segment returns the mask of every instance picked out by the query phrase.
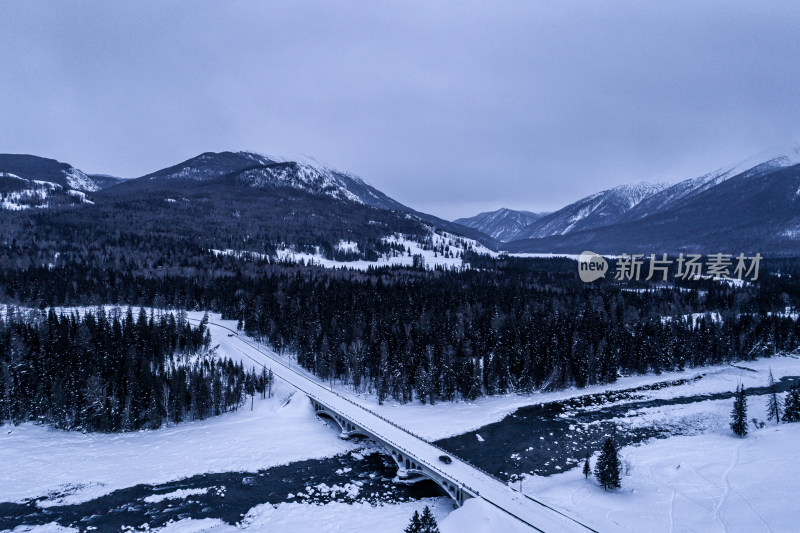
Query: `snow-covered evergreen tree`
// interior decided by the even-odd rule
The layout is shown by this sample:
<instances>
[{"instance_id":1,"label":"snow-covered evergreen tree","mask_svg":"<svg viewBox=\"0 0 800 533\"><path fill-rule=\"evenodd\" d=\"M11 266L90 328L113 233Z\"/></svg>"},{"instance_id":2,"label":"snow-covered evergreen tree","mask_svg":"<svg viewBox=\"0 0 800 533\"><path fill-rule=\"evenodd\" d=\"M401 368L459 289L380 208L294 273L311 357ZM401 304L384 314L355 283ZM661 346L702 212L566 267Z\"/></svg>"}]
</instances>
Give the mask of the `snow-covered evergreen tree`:
<instances>
[{"instance_id":1,"label":"snow-covered evergreen tree","mask_svg":"<svg viewBox=\"0 0 800 533\"><path fill-rule=\"evenodd\" d=\"M421 533L421 521L420 517L419 512L415 510L413 514L410 522L408 526L404 529L404 533Z\"/></svg>"},{"instance_id":2,"label":"snow-covered evergreen tree","mask_svg":"<svg viewBox=\"0 0 800 533\"><path fill-rule=\"evenodd\" d=\"M425 506L422 513L420 521L421 525L420 533L440 533L436 520L431 510L428 506Z\"/></svg>"},{"instance_id":3,"label":"snow-covered evergreen tree","mask_svg":"<svg viewBox=\"0 0 800 533\"><path fill-rule=\"evenodd\" d=\"M612 490L621 486L620 479L620 467L621 465L616 446L613 440L610 437L606 439L595 467L595 475L598 481L605 490Z\"/></svg>"},{"instance_id":4,"label":"snow-covered evergreen tree","mask_svg":"<svg viewBox=\"0 0 800 533\"><path fill-rule=\"evenodd\" d=\"M786 422L796 422L800 421L800 381L794 384L789 391L784 402L784 411L783 420Z\"/></svg>"},{"instance_id":5,"label":"snow-covered evergreen tree","mask_svg":"<svg viewBox=\"0 0 800 533\"><path fill-rule=\"evenodd\" d=\"M767 416L768 420L775 420L776 424L780 423L781 411L780 399L778 396L773 375L770 367L768 381L768 389L769 391L768 396L767 411L768 415Z\"/></svg>"},{"instance_id":6,"label":"snow-covered evergreen tree","mask_svg":"<svg viewBox=\"0 0 800 533\"><path fill-rule=\"evenodd\" d=\"M742 437L746 436L747 432L747 401L744 387L740 383L737 387L735 395L734 405L731 415L731 428L736 435Z\"/></svg>"}]
</instances>

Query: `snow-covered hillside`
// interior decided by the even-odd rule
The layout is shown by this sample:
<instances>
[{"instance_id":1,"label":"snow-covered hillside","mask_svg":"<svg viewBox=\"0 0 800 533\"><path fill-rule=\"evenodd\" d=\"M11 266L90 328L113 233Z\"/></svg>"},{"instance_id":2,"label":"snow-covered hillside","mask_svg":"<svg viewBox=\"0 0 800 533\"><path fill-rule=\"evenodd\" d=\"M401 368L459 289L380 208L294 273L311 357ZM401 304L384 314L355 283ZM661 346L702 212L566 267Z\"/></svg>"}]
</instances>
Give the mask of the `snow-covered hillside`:
<instances>
[{"instance_id":1,"label":"snow-covered hillside","mask_svg":"<svg viewBox=\"0 0 800 533\"><path fill-rule=\"evenodd\" d=\"M184 180L203 181L216 178L236 171L255 166L272 164L275 162L254 152L206 152L176 165L159 170L139 178L153 180L159 179L172 180Z\"/></svg>"},{"instance_id":2,"label":"snow-covered hillside","mask_svg":"<svg viewBox=\"0 0 800 533\"><path fill-rule=\"evenodd\" d=\"M279 163L243 171L236 176L237 181L253 187L291 187L316 194L324 194L337 199L363 203L357 195L350 191L345 181L335 173L292 162L288 163Z\"/></svg>"},{"instance_id":3,"label":"snow-covered hillside","mask_svg":"<svg viewBox=\"0 0 800 533\"><path fill-rule=\"evenodd\" d=\"M515 240L565 235L583 230L595 229L606 226L643 219L652 215L668 212L679 207L704 192L734 177L755 178L781 169L800 164L800 142L791 145L767 150L731 165L725 166L701 176L684 180L671 185L642 183L630 185L623 185L585 197L561 209L512 232L513 225L509 226L502 240L506 242ZM792 236L794 231L790 228L785 231L785 236Z\"/></svg>"},{"instance_id":4,"label":"snow-covered hillside","mask_svg":"<svg viewBox=\"0 0 800 533\"><path fill-rule=\"evenodd\" d=\"M69 188L80 191L91 192L97 192L101 187L87 175L81 171L73 167L65 171L65 177Z\"/></svg>"},{"instance_id":5,"label":"snow-covered hillside","mask_svg":"<svg viewBox=\"0 0 800 533\"><path fill-rule=\"evenodd\" d=\"M647 198L652 196L665 188L665 184L654 184L643 182L637 184L623 185L588 196L540 219L525 227L513 236L513 240L532 238L540 238L594 228L614 223L625 213Z\"/></svg>"},{"instance_id":6,"label":"snow-covered hillside","mask_svg":"<svg viewBox=\"0 0 800 533\"><path fill-rule=\"evenodd\" d=\"M183 180L203 182L226 176L243 185L257 188L278 187L289 187L310 193L358 203L382 209L409 211L406 207L387 196L353 174L335 169L306 156L299 161L265 155L251 151L237 152L207 152L178 164L138 178L143 181L156 180Z\"/></svg>"},{"instance_id":7,"label":"snow-covered hillside","mask_svg":"<svg viewBox=\"0 0 800 533\"><path fill-rule=\"evenodd\" d=\"M66 189L62 186L48 181L25 179L10 173L0 173L0 209L16 211L34 208L44 209L50 207L53 201L60 203L92 203L83 191L72 189Z\"/></svg>"},{"instance_id":8,"label":"snow-covered hillside","mask_svg":"<svg viewBox=\"0 0 800 533\"><path fill-rule=\"evenodd\" d=\"M534 213L527 211L507 209L503 208L498 210L490 212L484 212L472 217L458 219L453 222L476 229L502 242L511 240L524 228L546 215L546 213Z\"/></svg>"},{"instance_id":9,"label":"snow-covered hillside","mask_svg":"<svg viewBox=\"0 0 800 533\"><path fill-rule=\"evenodd\" d=\"M750 177L755 177L778 169L800 164L800 143L787 147L777 148L763 152L732 165L726 166L699 177L685 180L670 186L645 199L631 209L620 218L621 222L637 220L656 213L666 211L676 206L681 202L689 199L733 177L744 174Z\"/></svg>"},{"instance_id":10,"label":"snow-covered hillside","mask_svg":"<svg viewBox=\"0 0 800 533\"><path fill-rule=\"evenodd\" d=\"M273 257L263 253L243 250L210 250L216 255L228 255L236 258L301 263L329 268L346 268L365 271L369 268L402 266L406 267L423 266L428 269L442 268L449 269L470 268L469 263L463 260L464 253L468 251L496 256L497 254L474 240L444 232L431 230L427 238L421 241L412 239L400 234L390 235L384 238L384 242L402 247L403 251L384 254L375 261L360 260L340 261L323 257L317 248L317 253L299 252L290 247L279 249ZM357 254L358 248L357 243L342 241L336 247L341 250Z\"/></svg>"}]
</instances>

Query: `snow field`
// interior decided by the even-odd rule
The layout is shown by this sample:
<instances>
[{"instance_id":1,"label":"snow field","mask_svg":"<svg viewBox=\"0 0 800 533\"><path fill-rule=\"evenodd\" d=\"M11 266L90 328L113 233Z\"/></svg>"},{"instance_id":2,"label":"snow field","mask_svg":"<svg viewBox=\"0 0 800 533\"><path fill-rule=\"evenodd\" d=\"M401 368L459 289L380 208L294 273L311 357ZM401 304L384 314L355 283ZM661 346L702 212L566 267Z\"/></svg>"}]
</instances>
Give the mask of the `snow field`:
<instances>
[{"instance_id":1,"label":"snow field","mask_svg":"<svg viewBox=\"0 0 800 533\"><path fill-rule=\"evenodd\" d=\"M605 493L592 478L585 480L578 468L547 478L528 476L524 481L524 491L603 531L791 531L797 516L790 503L800 490L800 457L796 443L800 435L800 424L767 426L742 439L734 438L727 427L732 400L717 400L639 410L615 421L621 425L675 425L694 435L668 438L621 450L626 471L620 491ZM337 439L337 433L318 421L306 399L298 392L284 405L293 390L278 380L271 399L255 402L255 411L249 412L249 403L236 413L159 430L113 435L62 432L27 423L18 427L4 426L0 432L0 477L10 482L0 485L0 501L16 501L57 492L63 495L45 504L80 502L133 484L165 482L204 472L250 471L304 459L330 456L356 449L353 444ZM637 393L638 399L670 398L733 391L739 382L748 387L765 386L770 367L776 379L800 373L800 358L789 356L655 375L623 377L613 385L526 395L513 395L431 406L415 402L404 405L388 403L378 407L375 397L356 394L338 384L335 389L430 440L461 433L501 419L519 407L609 390L617 390L704 374L703 378L678 386ZM252 508L240 526L255 531L402 531L414 510L433 504L442 532L522 531L522 525L481 500L470 500L456 512L447 498L372 507L365 503L313 505L301 503L264 504ZM235 528L218 520L184 520L169 524L163 531L190 532L198 531L227 532ZM766 397L748 397L748 418L766 419ZM230 338L213 338L221 356L244 358ZM13 530L40 533L73 531L52 525ZM317 485L313 490L352 491L358 487ZM210 315L211 321L235 329L235 323ZM198 320L203 314L194 311L188 316ZM254 363L244 357L245 367Z\"/></svg>"},{"instance_id":2,"label":"snow field","mask_svg":"<svg viewBox=\"0 0 800 533\"><path fill-rule=\"evenodd\" d=\"M800 490L800 424L769 425L753 432L751 423L751 434L740 440L730 432L676 437L622 449L623 464L629 470L622 478L622 489L611 492L605 492L591 475L587 481L579 468L545 478L534 476L525 477L522 490L554 505L591 524L600 531L640 532L647 531L652 533L682 531L711 532L796 532L798 513L794 503Z\"/></svg>"},{"instance_id":3,"label":"snow field","mask_svg":"<svg viewBox=\"0 0 800 533\"><path fill-rule=\"evenodd\" d=\"M248 402L235 412L197 422L189 422L161 429L115 434L67 432L27 423L16 427L4 424L0 430L0 501L20 502L24 499L56 494L60 496L41 502L43 506L76 503L89 500L118 489L142 483L162 483L204 473L238 471L253 471L307 459L328 457L352 451L357 445L338 438L338 434L315 417L312 407L303 395L296 394L284 405L294 390L279 381L273 388L274 398L255 401L252 413Z\"/></svg>"}]
</instances>

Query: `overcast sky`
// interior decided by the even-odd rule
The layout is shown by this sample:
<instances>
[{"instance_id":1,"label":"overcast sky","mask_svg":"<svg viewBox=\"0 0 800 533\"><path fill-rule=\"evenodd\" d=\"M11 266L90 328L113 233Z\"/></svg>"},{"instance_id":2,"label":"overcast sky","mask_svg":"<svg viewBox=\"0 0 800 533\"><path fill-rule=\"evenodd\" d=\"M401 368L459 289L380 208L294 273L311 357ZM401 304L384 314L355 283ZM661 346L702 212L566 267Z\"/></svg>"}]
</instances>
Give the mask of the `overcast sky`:
<instances>
[{"instance_id":1,"label":"overcast sky","mask_svg":"<svg viewBox=\"0 0 800 533\"><path fill-rule=\"evenodd\" d=\"M553 210L590 193L629 181L674 181L699 175L773 146L800 139L800 2L709 1L490 1L184 2L0 2L0 152L33 154L60 159L86 171L136 177L207 151L248 149L278 155L307 154L354 173L404 204L450 219L504 206L536 211Z\"/></svg>"}]
</instances>

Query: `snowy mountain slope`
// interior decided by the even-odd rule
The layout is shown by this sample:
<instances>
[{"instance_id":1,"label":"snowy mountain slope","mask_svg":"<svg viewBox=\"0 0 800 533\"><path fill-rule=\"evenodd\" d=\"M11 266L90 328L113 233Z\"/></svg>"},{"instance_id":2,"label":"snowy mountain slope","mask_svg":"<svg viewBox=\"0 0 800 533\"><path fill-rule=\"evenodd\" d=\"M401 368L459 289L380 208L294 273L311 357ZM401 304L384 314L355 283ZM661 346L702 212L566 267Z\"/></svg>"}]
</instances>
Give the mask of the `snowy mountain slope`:
<instances>
[{"instance_id":1,"label":"snowy mountain slope","mask_svg":"<svg viewBox=\"0 0 800 533\"><path fill-rule=\"evenodd\" d=\"M314 194L326 195L336 199L361 203L368 206L393 210L409 211L409 208L390 198L352 174L334 169L307 157L302 158L304 162L291 161L284 158L263 155L252 151L238 152L207 152L176 165L143 176L135 181L170 180L185 180L205 182L220 178L232 179L241 184L257 188L278 187L291 187Z\"/></svg>"},{"instance_id":2,"label":"snowy mountain slope","mask_svg":"<svg viewBox=\"0 0 800 533\"><path fill-rule=\"evenodd\" d=\"M527 226L512 236L511 240L539 238L557 235L563 235L578 231L600 227L615 223L627 212L644 200L656 194L664 189L667 185L642 182L638 184L620 186L588 196L540 219Z\"/></svg>"},{"instance_id":3,"label":"snowy mountain slope","mask_svg":"<svg viewBox=\"0 0 800 533\"><path fill-rule=\"evenodd\" d=\"M313 194L324 195L340 200L354 202L382 209L408 211L408 208L397 202L370 186L354 175L324 167L316 167L291 161L251 167L228 175L239 183L258 188L275 187L293 187Z\"/></svg>"},{"instance_id":4,"label":"snowy mountain slope","mask_svg":"<svg viewBox=\"0 0 800 533\"><path fill-rule=\"evenodd\" d=\"M95 192L115 184L117 179L106 176L90 176L66 163L36 156L20 154L0 154L0 174L11 174L24 179L49 182L59 185L64 188L87 192Z\"/></svg>"},{"instance_id":5,"label":"snowy mountain slope","mask_svg":"<svg viewBox=\"0 0 800 533\"><path fill-rule=\"evenodd\" d=\"M318 246L315 253L297 251L291 247L278 249L274 255L244 250L209 250L216 256L221 255L234 257L243 260L254 260L258 261L302 263L329 268L351 269L365 271L370 268L393 267L397 266L406 267L418 266L431 270L439 268L447 270L469 269L470 265L464 258L465 252L473 252L481 254L496 255L496 253L474 240L430 228L428 236L423 239L413 239L400 234L393 234L382 238L383 242L391 244L404 251L395 250L383 254L375 260L356 259L347 261L327 258L322 255ZM358 254L358 246L356 242L340 241L336 248Z\"/></svg>"},{"instance_id":6,"label":"snowy mountain slope","mask_svg":"<svg viewBox=\"0 0 800 533\"><path fill-rule=\"evenodd\" d=\"M19 211L34 208L45 209L57 204L64 204L71 205L84 203L92 204L83 191L66 188L61 185L49 181L37 180L29 180L7 172L0 172L0 209L12 211Z\"/></svg>"},{"instance_id":7,"label":"snowy mountain slope","mask_svg":"<svg viewBox=\"0 0 800 533\"><path fill-rule=\"evenodd\" d=\"M646 191L637 199L636 195L619 195L614 200L630 198L631 201L609 201L608 191L587 197L535 222L501 247L511 253L554 252L577 253L585 249L601 249L606 253L620 253L624 249L652 252L656 249L663 251L700 250L709 247L738 247L749 250L786 252L785 246L794 247L800 233L800 211L795 199L800 198L793 186L796 174L791 170L800 164L800 142L789 146L768 150L730 166L656 190Z\"/></svg>"},{"instance_id":8,"label":"snowy mountain slope","mask_svg":"<svg viewBox=\"0 0 800 533\"><path fill-rule=\"evenodd\" d=\"M186 180L203 181L215 178L258 165L270 165L276 162L258 154L250 152L206 152L177 164L140 177L139 180Z\"/></svg>"},{"instance_id":9,"label":"snowy mountain slope","mask_svg":"<svg viewBox=\"0 0 800 533\"><path fill-rule=\"evenodd\" d=\"M86 174L95 184L99 186L101 190L105 189L126 181L125 179L110 175L106 174Z\"/></svg>"},{"instance_id":10,"label":"snowy mountain slope","mask_svg":"<svg viewBox=\"0 0 800 533\"><path fill-rule=\"evenodd\" d=\"M734 165L721 168L702 176L685 180L664 189L640 202L621 217L618 222L632 221L640 219L653 214L671 209L683 202L733 177L742 175L752 178L765 175L777 170L795 165L800 163L800 144L796 144L787 148L775 149L748 158Z\"/></svg>"},{"instance_id":11,"label":"snowy mountain slope","mask_svg":"<svg viewBox=\"0 0 800 533\"><path fill-rule=\"evenodd\" d=\"M172 189L169 194L182 190L202 190L209 194L229 194L238 188L245 187L259 190L259 194L288 196L293 190L302 193L396 213L401 220L408 216L439 229L471 238L492 249L496 248L498 242L478 230L443 220L431 215L419 212L398 202L351 173L335 169L308 156L298 157L299 161L247 151L237 152L208 152L178 164L126 182L115 189L116 197L126 196L130 199L153 193L160 189ZM348 211L344 205L337 205L337 211ZM359 227L353 227L353 232L359 232Z\"/></svg>"},{"instance_id":12,"label":"snowy mountain slope","mask_svg":"<svg viewBox=\"0 0 800 533\"><path fill-rule=\"evenodd\" d=\"M340 182L313 168L293 163L277 163L244 170L235 175L235 179L241 183L254 187L262 188L271 186L282 187L292 187L305 190L317 194L325 194L337 199L362 203L359 197L352 193Z\"/></svg>"},{"instance_id":13,"label":"snowy mountain slope","mask_svg":"<svg viewBox=\"0 0 800 533\"><path fill-rule=\"evenodd\" d=\"M502 242L510 240L524 228L546 215L548 213L534 213L522 210L514 210L503 208L490 212L483 212L471 217L457 219L453 222L476 229Z\"/></svg>"},{"instance_id":14,"label":"snowy mountain slope","mask_svg":"<svg viewBox=\"0 0 800 533\"><path fill-rule=\"evenodd\" d=\"M519 240L503 245L506 250L512 252L535 252L539 251L579 253L588 249L601 253L673 253L690 251L702 253L797 253L800 249L800 233L796 231L800 226L800 196L796 193L800 185L800 164L771 171L763 169L745 171L705 190L686 198L672 207L641 218L563 235L536 239Z\"/></svg>"}]
</instances>

